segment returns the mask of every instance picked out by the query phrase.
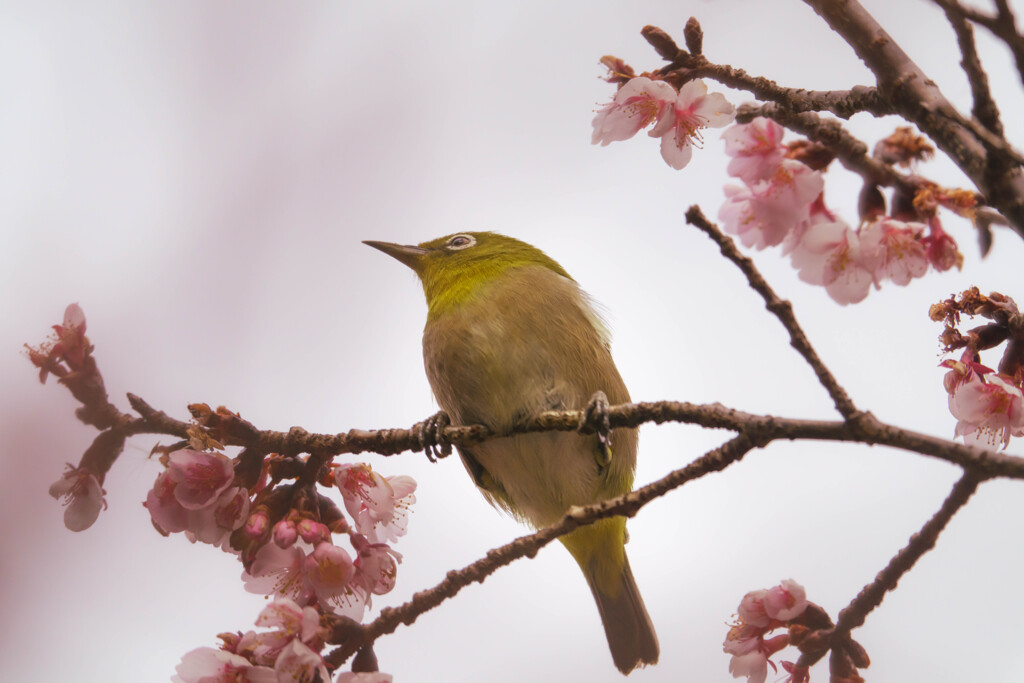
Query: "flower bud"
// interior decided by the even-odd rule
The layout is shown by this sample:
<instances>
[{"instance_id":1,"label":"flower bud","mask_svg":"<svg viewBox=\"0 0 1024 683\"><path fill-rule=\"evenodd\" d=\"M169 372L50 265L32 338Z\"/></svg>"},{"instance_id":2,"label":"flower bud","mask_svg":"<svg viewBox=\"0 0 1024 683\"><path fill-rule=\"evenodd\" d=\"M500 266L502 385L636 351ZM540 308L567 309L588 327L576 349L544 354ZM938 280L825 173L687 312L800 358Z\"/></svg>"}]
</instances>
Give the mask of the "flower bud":
<instances>
[{"instance_id":1,"label":"flower bud","mask_svg":"<svg viewBox=\"0 0 1024 683\"><path fill-rule=\"evenodd\" d=\"M275 544L282 549L286 549L293 545L298 539L298 533L295 523L289 520L283 520L274 525L273 534L273 539Z\"/></svg>"},{"instance_id":2,"label":"flower bud","mask_svg":"<svg viewBox=\"0 0 1024 683\"><path fill-rule=\"evenodd\" d=\"M266 509L262 508L253 512L248 519L245 528L245 532L252 540L259 540L265 537L269 529L269 518Z\"/></svg>"}]
</instances>

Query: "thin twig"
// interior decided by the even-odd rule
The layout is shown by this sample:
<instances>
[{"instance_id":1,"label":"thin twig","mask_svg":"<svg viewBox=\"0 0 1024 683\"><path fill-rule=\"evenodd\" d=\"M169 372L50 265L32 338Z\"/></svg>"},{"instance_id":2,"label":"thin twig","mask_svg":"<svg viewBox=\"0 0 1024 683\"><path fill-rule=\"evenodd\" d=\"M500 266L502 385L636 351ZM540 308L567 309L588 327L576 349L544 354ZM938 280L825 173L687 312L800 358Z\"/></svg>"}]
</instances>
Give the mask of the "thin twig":
<instances>
[{"instance_id":1,"label":"thin twig","mask_svg":"<svg viewBox=\"0 0 1024 683\"><path fill-rule=\"evenodd\" d=\"M1024 38L1017 29L1014 15L1006 0L996 0L997 10L997 15L986 14L975 9L961 4L953 0L932 0L938 5L944 9L955 7L957 11L967 19L984 27L1007 45L1013 55L1022 84L1024 84Z\"/></svg>"},{"instance_id":2,"label":"thin twig","mask_svg":"<svg viewBox=\"0 0 1024 683\"><path fill-rule=\"evenodd\" d=\"M742 105L737 112L737 121L743 123L759 116L767 117L792 130L804 135L813 141L820 142L835 154L844 167L860 175L867 181L873 184L906 189L912 197L915 183L909 177L898 172L890 165L880 162L870 155L867 144L853 136L836 119L827 119L811 112L796 113L775 103L767 103L762 105Z\"/></svg>"},{"instance_id":3,"label":"thin twig","mask_svg":"<svg viewBox=\"0 0 1024 683\"><path fill-rule=\"evenodd\" d=\"M777 317L790 335L790 343L804 358L813 369L819 381L832 398L836 408L845 419L852 420L858 415L858 410L848 395L819 357L797 321L789 302L778 297L750 259L740 253L731 239L725 235L705 217L697 205L693 205L686 212L686 220L706 233L719 246L721 253L739 267L746 276L751 287L763 297L767 309Z\"/></svg>"},{"instance_id":4,"label":"thin twig","mask_svg":"<svg viewBox=\"0 0 1024 683\"><path fill-rule=\"evenodd\" d=\"M809 420L753 414L733 409L718 403L705 404L671 401L659 401L616 405L609 408L609 421L613 429L636 427L646 423L678 422L757 435L760 441L807 439L885 445L929 456L962 466L975 468L989 476L1024 479L1024 459L985 449L961 444L882 423L868 413L858 414L853 422ZM247 441L228 433L225 444L255 449L259 452L294 453L316 452L327 457L368 452L385 455L421 450L418 422L413 427L376 430L355 429L336 434L311 433L300 429L283 432L257 429ZM576 431L583 411L567 410L544 412L515 426L509 434L551 431ZM503 436L481 425L445 427L442 434L444 441L456 445L470 445ZM189 426L145 405L150 415L160 416L149 430L144 419L136 418L131 421L131 434L148 433L184 435ZM146 404L139 397L133 396L133 403Z\"/></svg>"},{"instance_id":5,"label":"thin twig","mask_svg":"<svg viewBox=\"0 0 1024 683\"><path fill-rule=\"evenodd\" d=\"M750 92L760 99L774 102L793 112L818 111L828 111L846 120L858 112L869 112L876 116L882 116L893 113L891 107L881 96L877 88L866 86L855 86L848 90L817 91L779 86L775 81L762 77L749 75L746 71L726 65L712 63L704 60L685 70L687 78L710 78L730 87Z\"/></svg>"},{"instance_id":6,"label":"thin twig","mask_svg":"<svg viewBox=\"0 0 1024 683\"><path fill-rule=\"evenodd\" d=\"M868 614L881 603L886 592L893 590L902 576L906 574L923 555L934 547L940 534L952 518L968 501L982 480L976 473L967 470L955 485L935 515L924 524L920 531L913 535L906 546L900 550L870 584L866 585L848 606L839 613L836 623L836 637L841 637L863 624Z\"/></svg>"},{"instance_id":7,"label":"thin twig","mask_svg":"<svg viewBox=\"0 0 1024 683\"><path fill-rule=\"evenodd\" d=\"M987 75L983 68L977 51L972 27L966 19L963 10L957 2L949 0L934 0L943 8L950 23L956 33L962 56L961 65L968 79L972 92L974 117L991 132L999 136L1003 136L1003 127L1001 123L999 111L990 91Z\"/></svg>"}]
</instances>

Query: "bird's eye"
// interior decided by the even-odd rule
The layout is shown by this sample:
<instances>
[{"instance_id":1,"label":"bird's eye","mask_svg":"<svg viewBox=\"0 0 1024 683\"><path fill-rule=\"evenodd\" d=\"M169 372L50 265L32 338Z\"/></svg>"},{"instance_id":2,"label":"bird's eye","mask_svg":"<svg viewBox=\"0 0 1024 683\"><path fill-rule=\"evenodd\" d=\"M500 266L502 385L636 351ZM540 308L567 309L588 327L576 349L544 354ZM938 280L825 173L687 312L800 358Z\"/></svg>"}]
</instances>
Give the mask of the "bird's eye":
<instances>
[{"instance_id":1,"label":"bird's eye","mask_svg":"<svg viewBox=\"0 0 1024 683\"><path fill-rule=\"evenodd\" d=\"M476 244L476 240L473 236L466 234L459 234L450 238L447 243L447 247L452 250L459 250L468 248Z\"/></svg>"}]
</instances>

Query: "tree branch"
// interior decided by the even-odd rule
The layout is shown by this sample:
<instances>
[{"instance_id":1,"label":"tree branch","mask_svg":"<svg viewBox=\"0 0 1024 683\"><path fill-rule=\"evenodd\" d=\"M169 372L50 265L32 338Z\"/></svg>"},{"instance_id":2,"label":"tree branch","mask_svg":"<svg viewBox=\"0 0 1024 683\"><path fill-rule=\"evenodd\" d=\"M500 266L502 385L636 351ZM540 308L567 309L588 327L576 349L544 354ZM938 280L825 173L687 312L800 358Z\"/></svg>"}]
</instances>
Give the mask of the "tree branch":
<instances>
[{"instance_id":1,"label":"tree branch","mask_svg":"<svg viewBox=\"0 0 1024 683\"><path fill-rule=\"evenodd\" d=\"M718 472L741 459L748 451L763 445L742 432L718 448L710 451L683 468L677 469L661 479L622 496L591 505L573 508L557 523L492 550L484 557L461 569L448 572L445 579L432 588L416 593L409 602L394 608L385 608L374 621L358 629L349 623L344 623L338 634L342 645L328 654L325 659L335 668L362 648L372 644L377 638L393 632L402 624L410 625L422 614L439 605L473 583L481 583L501 567L523 557L533 557L539 550L559 537L598 520L616 516L632 517L647 503L686 483L712 472Z\"/></svg>"},{"instance_id":2,"label":"tree branch","mask_svg":"<svg viewBox=\"0 0 1024 683\"><path fill-rule=\"evenodd\" d=\"M1006 141L983 126L961 115L945 97L939 89L856 0L804 0L851 46L877 78L879 91L892 105L894 112L913 122L947 154L975 184L986 197L987 202L1001 212L1020 235L1024 238L1024 174L1021 170L1022 157Z\"/></svg>"},{"instance_id":3,"label":"tree branch","mask_svg":"<svg viewBox=\"0 0 1024 683\"><path fill-rule=\"evenodd\" d=\"M823 118L812 112L796 113L775 103L767 103L762 105L742 105L737 112L737 122L745 123L759 116L771 118L784 126L828 147L846 168L856 173L872 184L901 188L913 196L916 183L909 177L896 171L891 165L880 162L869 154L868 146L851 134L836 120Z\"/></svg>"},{"instance_id":4,"label":"tree branch","mask_svg":"<svg viewBox=\"0 0 1024 683\"><path fill-rule=\"evenodd\" d=\"M963 10L958 3L950 0L935 0L944 10L948 19L956 34L962 57L961 65L967 77L972 91L973 105L972 115L994 135L1003 136L1003 130L997 105L992 97L986 73L981 64L974 39L973 29L966 19Z\"/></svg>"},{"instance_id":5,"label":"tree branch","mask_svg":"<svg viewBox=\"0 0 1024 683\"><path fill-rule=\"evenodd\" d=\"M739 252L733 241L707 220L697 205L693 205L686 212L687 222L703 231L717 243L722 254L740 268L746 276L751 287L760 294L765 301L766 308L777 317L789 333L792 345L813 369L819 381L831 396L837 410L848 420L855 418L859 412L846 392L818 356L796 319L790 303L778 297L755 267L750 259Z\"/></svg>"}]
</instances>

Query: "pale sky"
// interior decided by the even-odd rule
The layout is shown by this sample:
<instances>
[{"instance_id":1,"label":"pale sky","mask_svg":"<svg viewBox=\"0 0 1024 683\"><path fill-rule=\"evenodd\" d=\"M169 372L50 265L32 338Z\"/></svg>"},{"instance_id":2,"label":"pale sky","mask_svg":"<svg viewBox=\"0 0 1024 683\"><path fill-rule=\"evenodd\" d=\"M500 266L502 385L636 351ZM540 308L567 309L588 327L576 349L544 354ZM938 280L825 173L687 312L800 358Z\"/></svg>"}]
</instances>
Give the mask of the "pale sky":
<instances>
[{"instance_id":1,"label":"pale sky","mask_svg":"<svg viewBox=\"0 0 1024 683\"><path fill-rule=\"evenodd\" d=\"M437 410L421 366L420 335L426 311L420 286L408 269L359 243L365 239L413 243L464 230L492 229L534 243L560 262L604 308L614 332L614 354L634 400L718 401L741 410L802 418L836 418L826 394L738 271L682 215L695 202L714 218L723 198L726 158L716 130L684 171L670 170L646 136L602 148L590 145L592 112L615 91L599 78L601 55L618 54L640 71L662 65L639 31L650 23L679 38L690 14L703 23L707 56L794 87L843 89L873 80L850 50L799 0L482 2L99 3L0 3L0 313L2 471L0 671L4 680L167 681L185 651L215 644L217 632L251 629L264 599L243 592L238 561L221 551L156 534L141 504L162 466L146 457L155 439L134 438L105 481L109 507L85 533L70 533L46 488L95 436L73 418L74 400L53 382L42 388L20 348L41 340L71 302L81 303L110 396L125 411L128 390L182 420L189 402L225 405L265 429L324 431L410 426ZM720 646L743 593L793 578L834 617L938 508L960 471L942 462L887 448L777 443L647 506L631 523L630 562L662 643L661 663L629 677L636 681L732 681ZM1024 500L1020 483L986 482L929 553L855 634L874 662L863 674L869 681L1018 681ZM567 553L553 544L531 561L520 561L376 644L380 667L400 681L618 680L586 582ZM875 291L862 304L840 308L820 289L803 284L777 251L758 252L754 259L780 295L791 300L813 343L860 408L901 426L949 438L953 432L928 305L972 285L1022 298L1023 240L1002 230L988 259L981 261L968 223L946 216L965 256L965 269ZM455 458L431 466L420 453L387 458L364 456L383 474L411 474L420 483L394 592L375 599L372 616L528 530L487 506ZM931 2L861 0L964 112L971 102L952 32ZM642 427L637 484L651 482L721 443L728 435L680 425ZM1007 51L977 32L1011 140L1023 141L1021 86ZM853 223L858 181L835 163L826 178L826 202ZM848 127L872 145L900 122L859 116ZM967 185L952 163L940 159L920 171L945 185ZM712 84L738 105L751 98Z\"/></svg>"}]
</instances>

